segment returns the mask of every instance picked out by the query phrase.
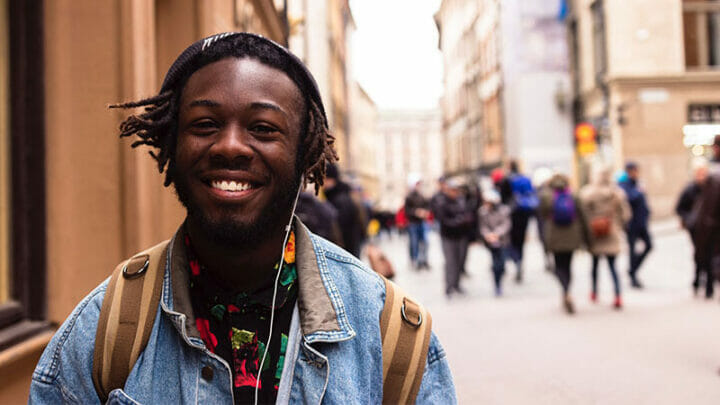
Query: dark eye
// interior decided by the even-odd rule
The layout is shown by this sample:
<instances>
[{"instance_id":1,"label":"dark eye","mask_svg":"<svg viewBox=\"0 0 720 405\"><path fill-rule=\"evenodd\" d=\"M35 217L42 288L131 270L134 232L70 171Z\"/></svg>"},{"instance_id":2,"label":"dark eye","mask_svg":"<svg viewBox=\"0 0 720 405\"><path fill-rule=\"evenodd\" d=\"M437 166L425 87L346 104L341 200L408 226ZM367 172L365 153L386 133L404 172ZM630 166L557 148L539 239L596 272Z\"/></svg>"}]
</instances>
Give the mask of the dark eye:
<instances>
[{"instance_id":1,"label":"dark eye","mask_svg":"<svg viewBox=\"0 0 720 405\"><path fill-rule=\"evenodd\" d=\"M218 128L218 124L212 120L206 119L202 119L204 120L200 120L192 122L189 127L192 132L197 135L208 135L214 132Z\"/></svg>"},{"instance_id":2,"label":"dark eye","mask_svg":"<svg viewBox=\"0 0 720 405\"><path fill-rule=\"evenodd\" d=\"M265 135L272 134L279 131L278 130L278 129L274 127L267 124L256 124L252 126L251 125L250 130L253 132Z\"/></svg>"}]
</instances>

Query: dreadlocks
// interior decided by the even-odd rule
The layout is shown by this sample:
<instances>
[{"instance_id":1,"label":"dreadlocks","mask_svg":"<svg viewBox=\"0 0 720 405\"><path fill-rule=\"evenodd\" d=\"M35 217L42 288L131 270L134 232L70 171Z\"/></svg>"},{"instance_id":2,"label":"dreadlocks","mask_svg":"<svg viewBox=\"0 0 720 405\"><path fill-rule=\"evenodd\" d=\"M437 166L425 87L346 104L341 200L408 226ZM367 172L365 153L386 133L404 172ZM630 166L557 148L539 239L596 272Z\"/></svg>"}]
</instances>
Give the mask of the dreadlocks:
<instances>
[{"instance_id":1,"label":"dreadlocks","mask_svg":"<svg viewBox=\"0 0 720 405\"><path fill-rule=\"evenodd\" d=\"M314 183L316 194L323 183L327 164L335 162L338 158L333 146L335 137L329 132L324 112L321 105L308 95L312 90L311 78L291 60L287 53L266 39L248 34L244 35L227 36L211 41L211 46L206 49L207 38L201 48L190 52L192 46L182 54L168 72L159 94L141 100L111 105L110 108L132 109L143 107L142 112L128 116L120 125L120 137L138 137L130 146L134 148L145 145L153 149L149 153L156 162L161 173L165 171L164 185L168 186L173 182L174 166L174 157L177 139L177 127L180 95L189 77L196 71L204 66L222 59L232 57L238 58L247 57L253 58L288 75L299 88L305 99L305 117L301 131L297 162L299 173L305 174L305 182Z\"/></svg>"}]
</instances>

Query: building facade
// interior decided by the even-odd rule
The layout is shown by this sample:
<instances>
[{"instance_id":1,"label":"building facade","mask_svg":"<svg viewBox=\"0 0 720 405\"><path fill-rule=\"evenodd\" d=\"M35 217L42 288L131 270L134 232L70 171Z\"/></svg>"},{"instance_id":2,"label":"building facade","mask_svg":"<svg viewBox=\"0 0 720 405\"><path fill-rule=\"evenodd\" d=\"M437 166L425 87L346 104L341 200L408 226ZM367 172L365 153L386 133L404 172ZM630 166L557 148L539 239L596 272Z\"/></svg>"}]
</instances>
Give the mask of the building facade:
<instances>
[{"instance_id":1,"label":"building facade","mask_svg":"<svg viewBox=\"0 0 720 405\"><path fill-rule=\"evenodd\" d=\"M349 38L355 28L350 8L347 0L288 0L288 19L290 27L289 48L303 60L316 79L324 102L331 130L336 140L336 149L340 159L339 164L341 168L348 170L351 166L349 148L350 122L348 105L350 96L351 76L348 72L349 65L348 61L350 53Z\"/></svg>"},{"instance_id":2,"label":"building facade","mask_svg":"<svg viewBox=\"0 0 720 405\"><path fill-rule=\"evenodd\" d=\"M423 180L423 191L428 197L436 188L436 181L444 172L443 164L444 146L440 112L436 110L422 110L388 111L379 112L378 125L378 131L381 141L376 150L381 151L378 160L382 166L380 170L379 185L380 194L377 203L378 207L384 210L396 211L402 206L405 196L409 190L410 183L419 180Z\"/></svg>"},{"instance_id":3,"label":"building facade","mask_svg":"<svg viewBox=\"0 0 720 405\"><path fill-rule=\"evenodd\" d=\"M569 76L565 24L558 19L558 3L541 0L444 0L436 15L445 70L445 92L442 100L443 124L447 147L445 169L450 174L484 171L498 166L507 158L518 159L528 171L541 167L550 167L569 172L573 158Z\"/></svg>"},{"instance_id":4,"label":"building facade","mask_svg":"<svg viewBox=\"0 0 720 405\"><path fill-rule=\"evenodd\" d=\"M443 0L435 16L439 34L439 46L443 56L444 78L444 92L441 99L442 119L442 129L445 139L444 171L449 174L468 174L482 168L500 164L503 150L503 130L502 107L500 96L502 84L500 72L498 25L499 27L499 0L472 1L462 0Z\"/></svg>"},{"instance_id":5,"label":"building facade","mask_svg":"<svg viewBox=\"0 0 720 405\"><path fill-rule=\"evenodd\" d=\"M642 182L649 195L651 207L656 218L670 215L679 192L689 178L690 162L693 157L709 153L707 146L714 135L720 132L720 28L720 2L694 0L574 0L569 3L571 12L567 20L571 49L576 122L591 122L598 129L599 151L581 160L581 169L596 161L610 162L619 170L627 159L636 161L641 169ZM648 18L648 10L652 10L652 18Z\"/></svg>"},{"instance_id":6,"label":"building facade","mask_svg":"<svg viewBox=\"0 0 720 405\"><path fill-rule=\"evenodd\" d=\"M378 109L374 102L358 83L354 82L351 87L350 108L350 133L349 144L351 166L348 170L354 179L362 188L364 197L372 201L377 201L380 195L380 180L383 175L383 163L385 159L384 141L377 128L378 120Z\"/></svg>"},{"instance_id":7,"label":"building facade","mask_svg":"<svg viewBox=\"0 0 720 405\"><path fill-rule=\"evenodd\" d=\"M504 0L500 6L501 66L503 90L502 96L505 127L506 155L521 162L524 170L529 173L542 166L570 174L574 165L570 78L566 26L558 17L558 2L543 0Z\"/></svg>"},{"instance_id":8,"label":"building facade","mask_svg":"<svg viewBox=\"0 0 720 405\"><path fill-rule=\"evenodd\" d=\"M26 403L31 373L50 336L82 298L111 273L117 263L134 252L170 237L183 220L184 212L170 188L164 188L157 166L144 150L131 150L129 140L120 140L118 126L128 112L107 109L108 104L156 95L164 74L176 56L193 41L218 32L237 30L258 32L280 43L287 43L287 25L283 8L268 0L109 0L101 6L94 0L14 1L4 0L0 2L0 54L0 164L0 380L0 403Z\"/></svg>"}]
</instances>

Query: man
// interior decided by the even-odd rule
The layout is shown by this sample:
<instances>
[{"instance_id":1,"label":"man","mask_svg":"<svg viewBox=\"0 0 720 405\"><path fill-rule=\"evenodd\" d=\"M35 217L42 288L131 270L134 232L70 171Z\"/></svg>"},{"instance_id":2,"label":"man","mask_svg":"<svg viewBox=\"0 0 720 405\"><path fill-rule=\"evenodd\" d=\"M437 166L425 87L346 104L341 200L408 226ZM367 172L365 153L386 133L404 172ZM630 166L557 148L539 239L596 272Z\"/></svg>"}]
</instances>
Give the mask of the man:
<instances>
[{"instance_id":1,"label":"man","mask_svg":"<svg viewBox=\"0 0 720 405\"><path fill-rule=\"evenodd\" d=\"M427 239L425 225L425 221L430 217L429 203L425 197L421 194L420 189L422 182L418 180L411 181L412 185L411 191L406 197L404 205L409 224L408 227L410 258L414 269L429 269L427 258Z\"/></svg>"},{"instance_id":2,"label":"man","mask_svg":"<svg viewBox=\"0 0 720 405\"><path fill-rule=\"evenodd\" d=\"M707 177L707 167L704 163L694 168L694 178L683 190L679 198L675 209L676 213L680 218L682 227L687 230L694 245L697 236L695 232L695 227L697 220L697 203L701 194L703 185ZM704 267L702 262L695 256L695 276L692 284L694 295L697 295L700 284L703 277L705 278L705 297L710 299L713 295L713 274L708 268Z\"/></svg>"},{"instance_id":3,"label":"man","mask_svg":"<svg viewBox=\"0 0 720 405\"><path fill-rule=\"evenodd\" d=\"M460 286L460 277L467 254L469 229L472 225L473 216L468 212L466 202L460 192L460 186L455 179L446 180L441 196L436 200L437 218L440 225L440 232L443 252L445 260L445 277L446 281L445 290L446 296L450 299L455 293L464 294L463 290Z\"/></svg>"},{"instance_id":4,"label":"man","mask_svg":"<svg viewBox=\"0 0 720 405\"><path fill-rule=\"evenodd\" d=\"M300 193L295 214L307 227L311 232L332 242L338 245L342 245L342 238L338 221L338 217L337 210L328 202L319 200L314 194L308 191L304 191Z\"/></svg>"},{"instance_id":5,"label":"man","mask_svg":"<svg viewBox=\"0 0 720 405\"><path fill-rule=\"evenodd\" d=\"M328 165L324 186L324 191L328 201L334 206L338 214L338 221L343 241L343 247L356 257L360 256L361 247L366 235L366 224L364 208L353 198L351 186L340 180L339 171L335 164Z\"/></svg>"},{"instance_id":6,"label":"man","mask_svg":"<svg viewBox=\"0 0 720 405\"><path fill-rule=\"evenodd\" d=\"M530 220L535 214L539 204L539 200L530 179L519 171L519 164L515 161L510 161L509 166L510 172L508 177L504 181L500 188L501 196L508 193L507 189L510 189L512 198L510 203L511 209L511 225L509 255L516 267L516 272L515 283L521 283L523 279L523 258L524 248L528 225Z\"/></svg>"},{"instance_id":7,"label":"man","mask_svg":"<svg viewBox=\"0 0 720 405\"><path fill-rule=\"evenodd\" d=\"M297 194L306 181L321 187L326 164L336 159L317 85L301 61L277 44L254 34L225 33L201 40L185 50L171 67L157 96L120 105L125 108L144 107L141 113L129 117L121 126L122 136L138 136L136 143L152 146L161 171L167 167L165 184L172 184L187 211L186 220L167 246L160 303L149 312L154 319L147 343L120 388L101 396L110 403L380 403L383 394L381 337L378 323L385 296L383 282L358 260L331 243L311 234L299 220L292 218ZM48 345L33 375L30 403L97 403L100 398L93 371L94 337L105 292L120 300L130 291L118 291L106 281L81 302ZM455 402L453 385L444 352L433 335L417 400L423 403ZM144 300L120 303L128 308L143 304ZM114 362L117 350L106 346L113 358L100 358ZM110 377L123 369L109 369ZM139 274L122 272L126 279Z\"/></svg>"},{"instance_id":8,"label":"man","mask_svg":"<svg viewBox=\"0 0 720 405\"><path fill-rule=\"evenodd\" d=\"M640 289L644 287L637 277L638 270L652 248L652 241L649 233L648 224L650 213L645 194L638 184L639 174L639 166L634 162L628 162L624 168L628 178L620 182L620 186L625 192L632 211L632 215L626 229L627 236L629 247L629 274L631 281L631 287ZM638 253L636 247L638 241L642 241L644 246L642 252Z\"/></svg>"},{"instance_id":9,"label":"man","mask_svg":"<svg viewBox=\"0 0 720 405\"><path fill-rule=\"evenodd\" d=\"M697 212L697 219L695 225L695 235L696 259L717 278L720 274L720 135L716 135L712 146L713 154L713 158L709 170L696 206Z\"/></svg>"}]
</instances>

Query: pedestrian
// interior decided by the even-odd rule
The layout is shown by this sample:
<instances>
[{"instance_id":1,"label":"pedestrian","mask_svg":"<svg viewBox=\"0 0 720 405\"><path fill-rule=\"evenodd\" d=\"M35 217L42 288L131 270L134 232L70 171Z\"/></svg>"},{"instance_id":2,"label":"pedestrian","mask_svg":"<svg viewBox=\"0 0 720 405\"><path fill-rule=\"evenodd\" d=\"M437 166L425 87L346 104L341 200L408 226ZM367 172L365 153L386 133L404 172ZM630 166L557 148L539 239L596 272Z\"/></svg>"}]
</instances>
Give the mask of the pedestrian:
<instances>
[{"instance_id":1,"label":"pedestrian","mask_svg":"<svg viewBox=\"0 0 720 405\"><path fill-rule=\"evenodd\" d=\"M437 218L441 201L445 198L446 188L446 179L443 175L437 179L437 189L430 199L429 205L433 218Z\"/></svg>"},{"instance_id":2,"label":"pedestrian","mask_svg":"<svg viewBox=\"0 0 720 405\"><path fill-rule=\"evenodd\" d=\"M627 238L629 250L629 274L631 282L631 286L638 289L643 288L643 284L638 280L638 272L641 265L653 247L652 243L652 239L649 233L649 223L650 211L644 190L640 187L639 180L639 166L634 162L628 162L625 166L625 171L628 178L624 181L620 182L620 186L625 192L632 211L632 216L626 228ZM643 244L643 249L639 254L637 250L637 244L640 240Z\"/></svg>"},{"instance_id":3,"label":"pedestrian","mask_svg":"<svg viewBox=\"0 0 720 405\"><path fill-rule=\"evenodd\" d=\"M695 225L695 243L697 260L712 273L716 280L720 274L720 135L716 135L712 147L713 157L697 203L697 217Z\"/></svg>"},{"instance_id":4,"label":"pedestrian","mask_svg":"<svg viewBox=\"0 0 720 405\"><path fill-rule=\"evenodd\" d=\"M301 221L307 226L310 231L338 245L343 246L342 235L338 221L338 213L334 206L328 202L319 200L312 192L304 191L300 193L297 205L296 214Z\"/></svg>"},{"instance_id":5,"label":"pedestrian","mask_svg":"<svg viewBox=\"0 0 720 405\"><path fill-rule=\"evenodd\" d=\"M338 221L342 235L343 247L355 257L359 258L362 244L366 238L366 232L365 209L352 195L352 189L349 184L341 180L338 168L335 164L328 165L324 186L324 192L327 199L335 208L338 214Z\"/></svg>"},{"instance_id":6,"label":"pedestrian","mask_svg":"<svg viewBox=\"0 0 720 405\"><path fill-rule=\"evenodd\" d=\"M620 251L622 231L631 217L631 211L624 192L612 182L612 174L610 168L602 167L596 171L592 182L581 189L580 198L582 210L587 226L587 237L589 250L592 256L592 284L591 301L595 303L598 299L598 292L597 283L600 258L605 257L613 280L615 297L613 306L619 310L622 306L621 289L616 269L616 258Z\"/></svg>"},{"instance_id":7,"label":"pedestrian","mask_svg":"<svg viewBox=\"0 0 720 405\"><path fill-rule=\"evenodd\" d=\"M467 256L469 228L472 224L473 216L468 212L466 203L460 191L460 185L454 178L446 181L442 196L436 201L438 214L437 219L440 225L440 231L442 247L445 260L445 291L448 298L457 293L464 294L464 290L460 286L460 274Z\"/></svg>"},{"instance_id":8,"label":"pedestrian","mask_svg":"<svg viewBox=\"0 0 720 405\"><path fill-rule=\"evenodd\" d=\"M547 183L547 190L541 196L538 218L542 225L547 248L553 255L556 275L562 289L562 303L567 313L572 314L576 311L570 292L572 277L572 270L571 265L574 251L581 247L585 238L584 230L585 226L578 198L570 191L568 178L562 174L555 174Z\"/></svg>"},{"instance_id":9,"label":"pedestrian","mask_svg":"<svg viewBox=\"0 0 720 405\"><path fill-rule=\"evenodd\" d=\"M493 275L496 297L502 296L502 280L505 270L506 252L509 241L509 236L511 224L510 219L510 208L502 203L499 193L493 190L485 194L484 202L479 211L479 232L480 236L491 253L492 261L491 269Z\"/></svg>"},{"instance_id":10,"label":"pedestrian","mask_svg":"<svg viewBox=\"0 0 720 405\"><path fill-rule=\"evenodd\" d=\"M523 279L523 255L526 236L528 225L530 220L535 214L539 204L539 199L530 179L519 171L519 167L517 161L511 161L509 166L510 172L508 179L512 193L511 214L511 218L512 226L510 236L510 244L509 255L516 267L516 274L515 279L516 283L521 283Z\"/></svg>"},{"instance_id":11,"label":"pedestrian","mask_svg":"<svg viewBox=\"0 0 720 405\"><path fill-rule=\"evenodd\" d=\"M708 166L704 163L698 165L694 168L693 179L682 191L675 208L676 213L680 219L681 225L688 233L696 251L695 241L697 236L695 231L698 213L697 208L702 189L707 177ZM712 298L714 291L714 275L694 253L693 256L695 264L695 274L692 284L693 294L697 295L699 288L703 281L705 285L705 298Z\"/></svg>"},{"instance_id":12,"label":"pedestrian","mask_svg":"<svg viewBox=\"0 0 720 405\"><path fill-rule=\"evenodd\" d=\"M422 181L413 179L411 182L411 190L406 197L404 207L408 222L409 248L412 268L419 270L424 269L429 269L427 258L427 244L426 226L425 222L430 216L429 201L422 195L421 191Z\"/></svg>"},{"instance_id":13,"label":"pedestrian","mask_svg":"<svg viewBox=\"0 0 720 405\"><path fill-rule=\"evenodd\" d=\"M532 182L537 191L538 197L542 204L543 198L550 199L554 197L554 192L549 185L549 183L554 174L551 169L544 167L540 167L534 171ZM553 261L553 253L548 248L545 231L545 227L542 218L538 215L536 222L537 226L538 234L543 250L543 258L546 271L555 272L555 267Z\"/></svg>"},{"instance_id":14,"label":"pedestrian","mask_svg":"<svg viewBox=\"0 0 720 405\"><path fill-rule=\"evenodd\" d=\"M390 302L393 317L383 309L387 295L413 302L344 250L312 234L293 214L297 196L306 181L321 187L326 165L337 159L319 91L303 62L280 45L253 33L222 33L199 41L188 47L172 65L157 96L116 106L138 110L121 124L121 136L135 138L134 146L146 144L186 209L186 219L172 239L120 264L113 274L80 303L48 344L31 379L30 404L89 403L280 403L413 402L415 392L418 403L456 403L454 389L445 354L434 335L430 340L411 333L409 341L422 340L426 355L398 340L388 341L387 350L423 360L414 374L422 376L400 384L392 377L393 390L386 390L383 378L383 330L410 331L399 323L412 323L412 330L430 331L418 317L423 311L416 305L403 306L404 321L395 299ZM410 361L392 355L392 364L401 368ZM402 392L402 385L417 388Z\"/></svg>"}]
</instances>

